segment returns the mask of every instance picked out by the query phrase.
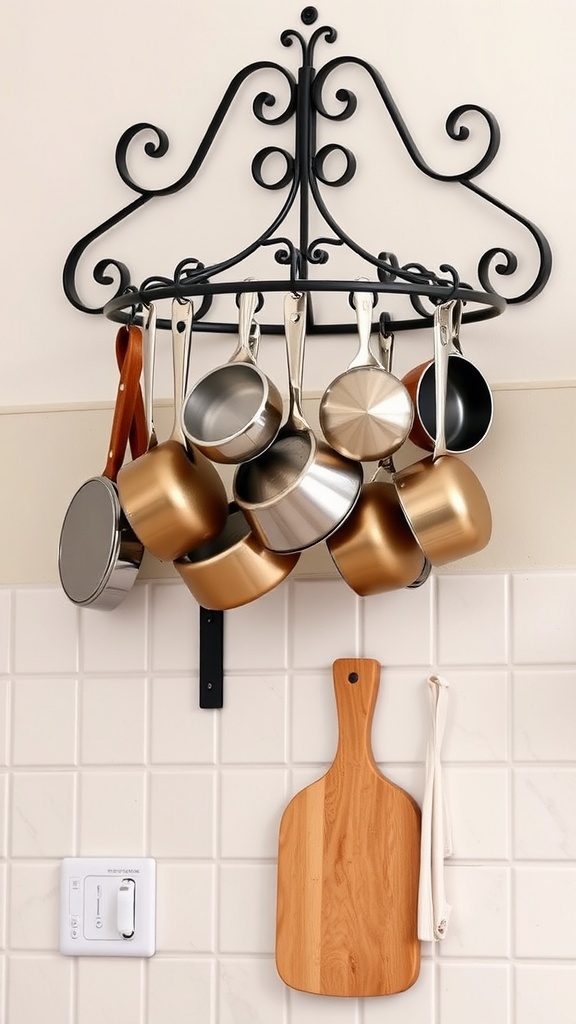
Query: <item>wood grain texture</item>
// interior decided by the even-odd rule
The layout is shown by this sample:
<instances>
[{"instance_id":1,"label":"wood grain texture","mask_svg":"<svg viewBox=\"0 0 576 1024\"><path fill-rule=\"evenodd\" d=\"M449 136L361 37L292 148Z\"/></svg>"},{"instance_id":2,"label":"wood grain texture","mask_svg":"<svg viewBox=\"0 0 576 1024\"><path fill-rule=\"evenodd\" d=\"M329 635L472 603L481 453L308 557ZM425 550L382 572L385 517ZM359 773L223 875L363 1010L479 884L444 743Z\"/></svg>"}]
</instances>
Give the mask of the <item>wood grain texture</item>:
<instances>
[{"instance_id":1,"label":"wood grain texture","mask_svg":"<svg viewBox=\"0 0 576 1024\"><path fill-rule=\"evenodd\" d=\"M382 775L374 760L371 745L371 726L379 686L380 664L372 659L338 659L333 666L339 725L339 737L336 758L325 776L296 795L287 806L280 825L278 863L276 962L281 979L289 986L307 992L335 996L365 996L389 994L405 990L417 980L420 966L420 946L417 936L417 904L420 840L420 811L413 798Z\"/></svg>"}]
</instances>

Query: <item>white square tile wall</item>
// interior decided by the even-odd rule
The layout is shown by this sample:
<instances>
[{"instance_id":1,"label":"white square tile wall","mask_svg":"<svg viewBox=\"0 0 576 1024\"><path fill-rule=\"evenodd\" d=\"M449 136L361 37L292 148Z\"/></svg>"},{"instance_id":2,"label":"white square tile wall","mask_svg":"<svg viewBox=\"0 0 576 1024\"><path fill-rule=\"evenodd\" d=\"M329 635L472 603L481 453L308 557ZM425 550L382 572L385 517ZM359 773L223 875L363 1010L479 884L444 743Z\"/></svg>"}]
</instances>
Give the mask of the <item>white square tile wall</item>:
<instances>
[{"instance_id":1,"label":"white square tile wall","mask_svg":"<svg viewBox=\"0 0 576 1024\"><path fill-rule=\"evenodd\" d=\"M0 1024L356 1024L576 1024L576 573L545 573L437 575L421 588L360 600L340 580L290 580L265 599L225 616L225 707L217 712L198 708L198 608L179 581L139 582L115 612L77 611L52 586L0 589ZM421 977L407 993L367 1000L327 1000L286 989L274 967L276 844L280 816L291 795L321 775L335 753L337 729L330 663L345 655L375 657L383 666L373 734L374 756L387 775L421 802L428 721L426 678L433 670L449 679L450 697L444 751L445 781L452 814L454 853L446 868L447 895L453 906L448 935L441 945L424 944ZM157 954L148 961L72 960L58 953L58 877L61 857L127 854L157 858Z\"/></svg>"}]
</instances>

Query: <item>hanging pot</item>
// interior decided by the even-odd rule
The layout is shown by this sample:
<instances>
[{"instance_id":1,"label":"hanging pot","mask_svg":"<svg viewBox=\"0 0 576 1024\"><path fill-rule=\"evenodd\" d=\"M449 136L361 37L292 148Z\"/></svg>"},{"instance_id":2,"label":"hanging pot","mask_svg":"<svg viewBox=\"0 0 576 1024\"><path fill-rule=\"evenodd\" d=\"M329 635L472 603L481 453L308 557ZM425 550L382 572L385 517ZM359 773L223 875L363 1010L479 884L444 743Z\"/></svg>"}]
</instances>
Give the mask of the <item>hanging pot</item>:
<instances>
[{"instance_id":1,"label":"hanging pot","mask_svg":"<svg viewBox=\"0 0 576 1024\"><path fill-rule=\"evenodd\" d=\"M338 571L351 589L361 596L387 592L413 585L420 577L424 569L425 559L423 552L407 522L393 483L378 479L381 469L388 467L386 461L382 461L371 481L363 485L359 500L344 524L327 539L326 544Z\"/></svg>"},{"instance_id":2,"label":"hanging pot","mask_svg":"<svg viewBox=\"0 0 576 1024\"><path fill-rule=\"evenodd\" d=\"M493 401L491 389L479 369L470 361L463 356L459 338L462 302L458 301L455 311L452 344L457 352L447 355L447 376L445 422L446 451L451 454L461 454L472 450L484 439L490 428L493 416ZM433 451L437 431L436 424L435 359L418 365L402 378L413 402L415 413L414 422L410 432L410 441L425 450Z\"/></svg>"},{"instance_id":3,"label":"hanging pot","mask_svg":"<svg viewBox=\"0 0 576 1024\"><path fill-rule=\"evenodd\" d=\"M428 577L431 568L410 528L401 506L393 482L380 479L383 470L394 473L392 456L380 461L371 481L363 485L358 502L344 524L327 539L326 544L336 567L347 584L361 597L402 588L422 585ZM384 333L382 321L379 336L380 361L385 370L391 372L394 336Z\"/></svg>"},{"instance_id":4,"label":"hanging pot","mask_svg":"<svg viewBox=\"0 0 576 1024\"><path fill-rule=\"evenodd\" d=\"M213 464L200 453L187 450L180 423L184 383L187 377L192 326L193 310L190 302L174 299L172 306L172 335L174 390L174 420L171 434L165 442L152 444L144 455L121 469L118 475L118 488L121 504L134 531L148 550L160 560L171 561L216 535L223 528L227 513L227 500L224 486ZM154 356L153 350L145 360L149 384L147 388L147 415L151 424Z\"/></svg>"},{"instance_id":5,"label":"hanging pot","mask_svg":"<svg viewBox=\"0 0 576 1024\"><path fill-rule=\"evenodd\" d=\"M280 554L266 549L252 531L244 514L235 503L230 502L226 525L216 537L174 562L175 568L199 605L209 609L226 610L242 606L267 594L282 582L291 572L299 560L300 553Z\"/></svg>"},{"instance_id":6,"label":"hanging pot","mask_svg":"<svg viewBox=\"0 0 576 1024\"><path fill-rule=\"evenodd\" d=\"M346 370L332 381L321 399L319 413L321 429L328 443L344 456L362 461L376 460L392 454L404 443L412 426L414 413L411 398L404 384L379 362L370 350L373 301L371 293L360 292L353 295L357 319L360 344L356 355Z\"/></svg>"},{"instance_id":7,"label":"hanging pot","mask_svg":"<svg viewBox=\"0 0 576 1024\"><path fill-rule=\"evenodd\" d=\"M147 438L140 388L142 361L142 334L137 326L121 327L117 334L116 351L120 374L106 465L101 476L91 478L80 487L72 499L64 519L59 540L58 563L60 582L67 597L79 606L108 610L116 607L130 590L136 578L143 555L143 546L130 527L120 505L116 483L118 473L123 461L129 435L132 441L132 456L138 458L146 448Z\"/></svg>"},{"instance_id":8,"label":"hanging pot","mask_svg":"<svg viewBox=\"0 0 576 1024\"><path fill-rule=\"evenodd\" d=\"M280 393L276 385L257 367L250 341L250 333L258 298L257 293L245 292L239 296L239 345L228 363L213 370L199 380L185 398L182 413L182 427L188 441L209 458L218 463L237 463L256 457L272 443L280 428L283 407Z\"/></svg>"},{"instance_id":9,"label":"hanging pot","mask_svg":"<svg viewBox=\"0 0 576 1024\"><path fill-rule=\"evenodd\" d=\"M306 294L298 293L286 295L284 308L289 384L289 411L287 420L273 444L262 455L237 467L234 479L234 498L244 513L255 535L265 547L277 552L296 552L311 546L328 536L344 521L358 499L363 477L361 465L344 457L316 438L303 413L301 403L306 313Z\"/></svg>"},{"instance_id":10,"label":"hanging pot","mask_svg":"<svg viewBox=\"0 0 576 1024\"><path fill-rule=\"evenodd\" d=\"M472 469L458 458L447 453L444 429L444 416L446 401L447 367L449 348L453 330L454 300L436 307L434 318L436 405L438 412L437 434L433 455L395 473L393 479L404 513L419 544L431 564L437 566L474 553L484 548L490 540L492 524L490 506L485 491Z\"/></svg>"}]
</instances>

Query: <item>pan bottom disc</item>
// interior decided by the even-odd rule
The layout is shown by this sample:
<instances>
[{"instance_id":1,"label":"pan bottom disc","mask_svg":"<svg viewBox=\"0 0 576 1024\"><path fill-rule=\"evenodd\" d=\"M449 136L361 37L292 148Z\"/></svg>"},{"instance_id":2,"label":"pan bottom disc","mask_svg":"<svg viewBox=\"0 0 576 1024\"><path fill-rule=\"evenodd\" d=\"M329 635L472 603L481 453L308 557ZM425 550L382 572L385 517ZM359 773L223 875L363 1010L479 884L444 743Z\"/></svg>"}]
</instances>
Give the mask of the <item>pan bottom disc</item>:
<instances>
[{"instance_id":1,"label":"pan bottom disc","mask_svg":"<svg viewBox=\"0 0 576 1024\"><path fill-rule=\"evenodd\" d=\"M358 367L343 374L326 392L320 406L320 423L322 431L329 444L346 457L362 461L369 461L393 454L405 441L413 421L413 407L408 391L401 382L382 371L369 367Z\"/></svg>"},{"instance_id":2,"label":"pan bottom disc","mask_svg":"<svg viewBox=\"0 0 576 1024\"><path fill-rule=\"evenodd\" d=\"M81 605L92 604L103 591L113 570L120 543L118 511L120 507L114 485L104 477L87 480L78 490L71 501L64 520L60 537L58 564L61 583L66 594L72 602Z\"/></svg>"}]
</instances>

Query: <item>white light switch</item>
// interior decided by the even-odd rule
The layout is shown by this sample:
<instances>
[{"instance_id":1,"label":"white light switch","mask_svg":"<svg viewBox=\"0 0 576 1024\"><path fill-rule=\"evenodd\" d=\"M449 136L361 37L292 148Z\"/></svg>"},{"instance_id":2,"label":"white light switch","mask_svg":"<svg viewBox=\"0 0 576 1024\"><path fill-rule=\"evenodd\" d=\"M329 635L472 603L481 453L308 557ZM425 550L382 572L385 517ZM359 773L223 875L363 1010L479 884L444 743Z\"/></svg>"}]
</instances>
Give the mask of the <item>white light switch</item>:
<instances>
[{"instance_id":1,"label":"white light switch","mask_svg":"<svg viewBox=\"0 0 576 1024\"><path fill-rule=\"evenodd\" d=\"M61 867L60 931L60 952L70 955L151 957L155 951L155 861L151 858L64 858Z\"/></svg>"},{"instance_id":2,"label":"white light switch","mask_svg":"<svg viewBox=\"0 0 576 1024\"><path fill-rule=\"evenodd\" d=\"M135 931L135 883L133 879L129 878L123 880L118 890L116 899L117 911L117 929L120 935L125 939L131 939Z\"/></svg>"}]
</instances>

